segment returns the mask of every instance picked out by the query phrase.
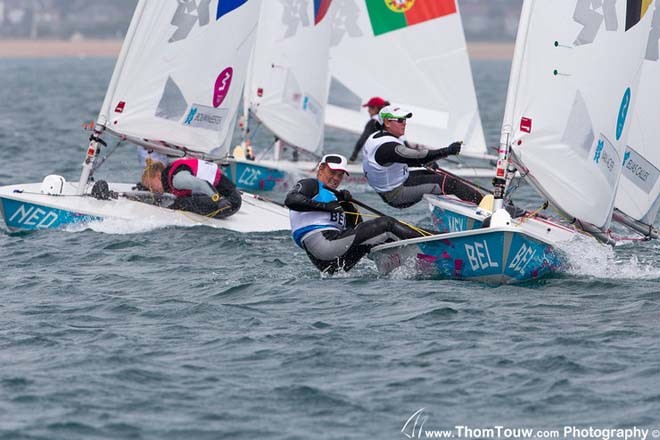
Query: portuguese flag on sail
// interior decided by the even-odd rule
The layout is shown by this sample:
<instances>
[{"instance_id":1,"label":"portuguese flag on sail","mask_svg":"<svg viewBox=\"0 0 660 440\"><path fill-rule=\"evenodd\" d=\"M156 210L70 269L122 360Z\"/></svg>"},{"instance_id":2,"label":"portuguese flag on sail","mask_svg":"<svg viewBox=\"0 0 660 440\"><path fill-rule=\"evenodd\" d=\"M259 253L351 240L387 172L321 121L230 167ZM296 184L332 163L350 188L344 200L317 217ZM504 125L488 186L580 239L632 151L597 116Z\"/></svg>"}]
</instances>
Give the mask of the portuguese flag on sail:
<instances>
[{"instance_id":1,"label":"portuguese flag on sail","mask_svg":"<svg viewBox=\"0 0 660 440\"><path fill-rule=\"evenodd\" d=\"M457 12L455 0L366 0L368 12L373 31L376 36L392 31L424 22L429 20L448 15L453 14Z\"/></svg>"}]
</instances>

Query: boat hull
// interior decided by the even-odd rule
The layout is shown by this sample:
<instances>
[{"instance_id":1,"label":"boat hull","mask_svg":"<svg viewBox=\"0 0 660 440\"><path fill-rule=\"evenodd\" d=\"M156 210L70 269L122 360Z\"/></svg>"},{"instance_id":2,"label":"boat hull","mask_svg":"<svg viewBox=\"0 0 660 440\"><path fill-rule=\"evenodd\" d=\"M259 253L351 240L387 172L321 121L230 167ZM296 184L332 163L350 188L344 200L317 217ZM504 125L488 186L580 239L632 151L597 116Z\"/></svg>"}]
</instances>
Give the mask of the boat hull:
<instances>
[{"instance_id":1,"label":"boat hull","mask_svg":"<svg viewBox=\"0 0 660 440\"><path fill-rule=\"evenodd\" d=\"M474 204L443 196L426 195L425 199L429 204L432 220L437 231L441 233L447 233L473 230L482 228L485 220L492 214L488 211L480 208ZM571 228L538 216L512 219L512 225L524 231L541 237L551 243L565 242L573 239L577 231Z\"/></svg>"},{"instance_id":2,"label":"boat hull","mask_svg":"<svg viewBox=\"0 0 660 440\"><path fill-rule=\"evenodd\" d=\"M143 201L137 201L129 197L132 188L131 184L109 183L110 189L120 194L117 199L99 200L88 195L76 196L76 185L66 182L60 195L41 194L39 183L12 185L0 187L0 205L5 222L10 230L19 231L28 231L46 229L55 229L110 220L123 220L129 222L148 222L156 227L177 226L196 226L201 225L241 232L265 232L291 229L287 209L275 203L247 193L243 193L243 202L240 210L235 214L224 219L209 218L186 211L174 210Z\"/></svg>"},{"instance_id":3,"label":"boat hull","mask_svg":"<svg viewBox=\"0 0 660 440\"><path fill-rule=\"evenodd\" d=\"M289 177L286 171L257 161L241 160L231 159L222 169L224 175L234 182L237 187L242 190L253 191L264 191L285 190L290 186Z\"/></svg>"},{"instance_id":4,"label":"boat hull","mask_svg":"<svg viewBox=\"0 0 660 440\"><path fill-rule=\"evenodd\" d=\"M492 284L509 284L534 280L562 270L565 266L565 256L550 243L516 228L508 227L501 227L451 233L428 237L405 240L378 246L371 250L370 256L375 262L381 274L386 275L399 268L407 275L410 271L413 276L477 281Z\"/></svg>"},{"instance_id":5,"label":"boat hull","mask_svg":"<svg viewBox=\"0 0 660 440\"><path fill-rule=\"evenodd\" d=\"M249 191L285 191L289 189L301 178L315 177L317 168L318 162L310 161L266 160L257 160L253 161L241 159L229 159L226 165L223 165L222 170L225 175L232 180L239 189ZM494 172L491 167L456 167L452 166L445 169L460 177L491 178ZM343 180L343 184L355 185L368 184L360 163L352 163L348 165L348 174Z\"/></svg>"}]
</instances>

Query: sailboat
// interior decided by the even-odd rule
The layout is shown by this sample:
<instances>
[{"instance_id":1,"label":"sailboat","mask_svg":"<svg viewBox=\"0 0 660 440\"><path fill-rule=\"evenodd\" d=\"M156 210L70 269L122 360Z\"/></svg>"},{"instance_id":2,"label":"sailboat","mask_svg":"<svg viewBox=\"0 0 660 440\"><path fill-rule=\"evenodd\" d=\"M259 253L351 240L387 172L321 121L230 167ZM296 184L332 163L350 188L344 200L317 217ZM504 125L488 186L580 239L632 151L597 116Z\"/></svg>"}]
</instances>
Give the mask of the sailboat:
<instances>
[{"instance_id":1,"label":"sailboat","mask_svg":"<svg viewBox=\"0 0 660 440\"><path fill-rule=\"evenodd\" d=\"M658 232L653 226L660 208L660 137L658 126L658 112L656 111L660 97L660 9L656 4L652 27L643 61L637 103L632 109L630 133L623 158L623 169L615 201L614 220L630 228L648 238L658 238Z\"/></svg>"},{"instance_id":2,"label":"sailboat","mask_svg":"<svg viewBox=\"0 0 660 440\"><path fill-rule=\"evenodd\" d=\"M356 110L327 103L329 83L333 78L352 93L357 108L371 96L384 95L397 104L405 103L416 115L408 126L407 141L431 148L443 147L456 140L465 140L462 156L468 160L447 164L448 169L459 176L488 177L492 174L491 156L487 153L459 10L454 0L440 0L427 7L420 1L409 10L394 12L402 17L423 11L419 20L392 33L381 32L373 5L380 2L345 0L317 0L302 6L289 2L263 2L262 17L245 92L245 109L278 138L267 150L272 153L272 159L259 158L255 161L229 158L229 173L239 188L266 191L287 187L289 176L313 176L322 149L323 125L356 134L361 133L368 116ZM361 164L349 164L348 183L366 183ZM393 47L408 56L404 66L389 62L388 52ZM293 149L295 160L287 159L282 154L283 147ZM380 8L388 8L384 0Z\"/></svg>"},{"instance_id":3,"label":"sailboat","mask_svg":"<svg viewBox=\"0 0 660 440\"><path fill-rule=\"evenodd\" d=\"M262 1L259 24L244 93L244 114L243 121L244 145L250 142L249 116L270 131L278 139L268 146L262 146L260 155L255 161L234 156L229 158L226 173L240 189L267 191L286 188L291 177L312 174L320 158L324 139L324 116L328 93L328 62L332 23L330 15L332 7L331 0L298 3L278 1ZM294 151L297 161L286 160L282 153L284 145ZM272 159L265 159L265 153L271 153Z\"/></svg>"},{"instance_id":4,"label":"sailboat","mask_svg":"<svg viewBox=\"0 0 660 440\"><path fill-rule=\"evenodd\" d=\"M657 181L646 187L644 204L621 175L632 154L627 154L635 144L636 163L644 164L651 175L654 159L649 142L657 137L657 121L660 115L656 104L651 105L643 93L657 93L658 85L645 83L657 66L653 50L658 41L656 1L631 0L598 4L580 0L564 0L557 2L526 0L523 5L511 73L501 136L492 214L479 207L459 207L451 202L431 204L436 224L454 224L455 232L378 246L371 251L381 274L405 266L442 277L504 283L529 280L564 269L566 262L560 244L577 236L571 228L539 218L513 220L503 206L509 184L516 169L554 208L590 234L606 239L616 204L624 205L623 199L636 199L624 208L633 219L652 221L657 210ZM479 223L487 214L491 220L488 228ZM654 133L646 139L642 133Z\"/></svg>"},{"instance_id":5,"label":"sailboat","mask_svg":"<svg viewBox=\"0 0 660 440\"><path fill-rule=\"evenodd\" d=\"M443 166L458 176L491 177L494 169L489 160L496 158L488 154L482 126L459 8L455 0L416 1L361 1L345 0L336 5L334 34L330 62L330 72L335 79L355 96L358 106L373 96L383 96L391 102L409 109L415 115L407 122L406 139L409 143L422 145L430 149L445 147L455 141L464 141L461 158L477 159L476 167L462 163L443 162ZM326 125L360 134L368 117L348 105L330 104L326 112Z\"/></svg>"},{"instance_id":6,"label":"sailboat","mask_svg":"<svg viewBox=\"0 0 660 440\"><path fill-rule=\"evenodd\" d=\"M90 139L79 182L68 182L61 176L49 175L40 183L9 185L0 188L0 200L4 219L9 229L24 230L58 228L111 219L131 221L152 219L160 225L205 225L242 232L285 230L289 228L288 211L278 204L244 193L242 209L237 213L223 220L209 218L188 212L168 209L169 196L158 197L135 190L132 184L109 183L109 190L117 197L109 200L98 200L90 195L100 147L111 136L175 157L189 157L212 161L224 158L230 144L247 69L249 56L254 43L261 2L256 0L185 2L166 2L159 0L139 0Z\"/></svg>"}]
</instances>

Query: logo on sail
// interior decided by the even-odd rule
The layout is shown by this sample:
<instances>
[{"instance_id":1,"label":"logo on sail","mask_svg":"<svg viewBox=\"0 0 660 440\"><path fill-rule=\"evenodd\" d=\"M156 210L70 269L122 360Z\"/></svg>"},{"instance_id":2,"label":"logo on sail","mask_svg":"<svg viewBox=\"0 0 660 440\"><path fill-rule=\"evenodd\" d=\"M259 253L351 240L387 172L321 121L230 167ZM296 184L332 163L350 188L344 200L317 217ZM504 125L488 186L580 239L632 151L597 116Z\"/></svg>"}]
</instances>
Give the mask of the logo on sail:
<instances>
[{"instance_id":1,"label":"logo on sail","mask_svg":"<svg viewBox=\"0 0 660 440\"><path fill-rule=\"evenodd\" d=\"M616 1L595 2L587 1L577 1L573 17L575 22L583 26L574 43L576 45L590 44L594 42L604 22L606 31L617 31L619 28L619 19L617 16ZM626 0L625 32L629 30L639 23L648 10L654 0Z\"/></svg>"},{"instance_id":2,"label":"logo on sail","mask_svg":"<svg viewBox=\"0 0 660 440\"><path fill-rule=\"evenodd\" d=\"M171 24L177 28L173 35L169 39L170 43L179 41L187 38L193 27L197 24L201 27L209 24L210 20L210 6L211 0L187 0L185 1L180 1L172 19ZM219 0L216 12L216 20L245 4L249 0Z\"/></svg>"},{"instance_id":3,"label":"logo on sail","mask_svg":"<svg viewBox=\"0 0 660 440\"><path fill-rule=\"evenodd\" d=\"M213 101L213 106L216 108L220 106L228 94L233 76L233 71L232 67L226 67L218 76L215 83Z\"/></svg>"},{"instance_id":4,"label":"logo on sail","mask_svg":"<svg viewBox=\"0 0 660 440\"><path fill-rule=\"evenodd\" d=\"M627 88L622 99L618 116L617 120L616 135L616 140L620 140L622 135L625 124L627 117L628 112L631 98L631 89Z\"/></svg>"},{"instance_id":5,"label":"logo on sail","mask_svg":"<svg viewBox=\"0 0 660 440\"><path fill-rule=\"evenodd\" d=\"M432 2L426 2L410 0L367 0L366 4L371 25L375 36L425 22L433 19L457 13L455 0L436 0Z\"/></svg>"},{"instance_id":6,"label":"logo on sail","mask_svg":"<svg viewBox=\"0 0 660 440\"><path fill-rule=\"evenodd\" d=\"M650 194L660 177L660 170L633 149L628 147L624 155L623 168L622 176L626 178L641 190L648 194Z\"/></svg>"},{"instance_id":7,"label":"logo on sail","mask_svg":"<svg viewBox=\"0 0 660 440\"><path fill-rule=\"evenodd\" d=\"M614 185L617 177L616 166L622 163L620 157L612 143L602 134L601 134L596 144L593 157L594 162L602 173L608 180L611 185Z\"/></svg>"},{"instance_id":8,"label":"logo on sail","mask_svg":"<svg viewBox=\"0 0 660 440\"><path fill-rule=\"evenodd\" d=\"M219 109L207 106L197 104L193 104L188 112L183 124L194 127L203 128L215 131L221 131L225 117L227 113L227 109Z\"/></svg>"}]
</instances>

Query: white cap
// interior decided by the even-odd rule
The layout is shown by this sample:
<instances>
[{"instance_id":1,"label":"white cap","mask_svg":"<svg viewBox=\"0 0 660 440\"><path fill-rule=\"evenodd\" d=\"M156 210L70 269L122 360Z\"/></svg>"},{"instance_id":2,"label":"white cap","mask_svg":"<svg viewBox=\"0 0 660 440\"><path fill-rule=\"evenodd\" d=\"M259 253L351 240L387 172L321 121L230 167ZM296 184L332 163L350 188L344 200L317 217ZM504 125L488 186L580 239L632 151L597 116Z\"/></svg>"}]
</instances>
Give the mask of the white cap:
<instances>
[{"instance_id":1,"label":"white cap","mask_svg":"<svg viewBox=\"0 0 660 440\"><path fill-rule=\"evenodd\" d=\"M379 115L381 121L388 119L410 118L414 115L410 111L397 105L391 105L384 107L380 110Z\"/></svg>"},{"instance_id":2,"label":"white cap","mask_svg":"<svg viewBox=\"0 0 660 440\"><path fill-rule=\"evenodd\" d=\"M327 154L321 158L320 164L326 164L330 169L335 170L339 170L344 171L348 175L348 171L347 167L348 163L347 159L343 156L339 154Z\"/></svg>"}]
</instances>

